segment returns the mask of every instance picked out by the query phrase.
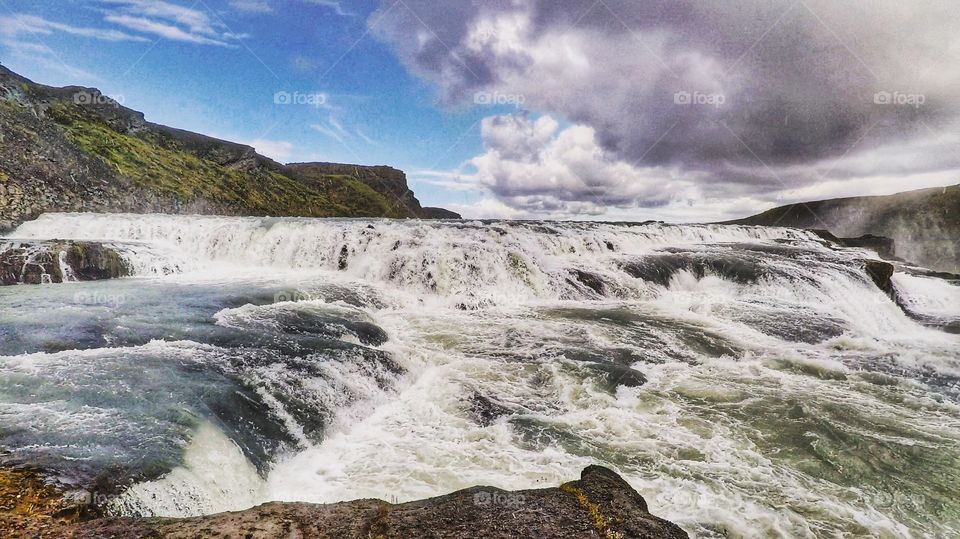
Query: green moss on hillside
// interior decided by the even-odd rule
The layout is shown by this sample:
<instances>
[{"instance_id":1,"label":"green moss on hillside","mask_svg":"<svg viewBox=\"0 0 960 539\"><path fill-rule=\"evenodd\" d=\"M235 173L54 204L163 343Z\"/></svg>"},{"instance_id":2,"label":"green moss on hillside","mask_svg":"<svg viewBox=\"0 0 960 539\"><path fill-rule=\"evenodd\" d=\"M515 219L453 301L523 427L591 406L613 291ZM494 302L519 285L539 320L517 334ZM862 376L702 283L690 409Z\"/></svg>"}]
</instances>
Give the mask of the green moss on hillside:
<instances>
[{"instance_id":1,"label":"green moss on hillside","mask_svg":"<svg viewBox=\"0 0 960 539\"><path fill-rule=\"evenodd\" d=\"M348 209L351 215L362 217L374 217L378 216L399 217L383 195L364 183L350 176L342 175L321 175L312 177L304 185L310 189L320 193L333 202Z\"/></svg>"},{"instance_id":2,"label":"green moss on hillside","mask_svg":"<svg viewBox=\"0 0 960 539\"><path fill-rule=\"evenodd\" d=\"M51 115L65 130L70 140L85 152L96 156L140 187L164 195L172 195L185 202L201 199L227 204L249 214L281 216L391 216L390 206L383 196L360 182L348 177L331 178L316 185L306 186L278 172L265 169L243 171L225 167L212 161L202 159L184 150L162 146L147 134L136 136L117 132L104 123L84 116L79 108L63 103L54 103L50 110Z\"/></svg>"}]
</instances>

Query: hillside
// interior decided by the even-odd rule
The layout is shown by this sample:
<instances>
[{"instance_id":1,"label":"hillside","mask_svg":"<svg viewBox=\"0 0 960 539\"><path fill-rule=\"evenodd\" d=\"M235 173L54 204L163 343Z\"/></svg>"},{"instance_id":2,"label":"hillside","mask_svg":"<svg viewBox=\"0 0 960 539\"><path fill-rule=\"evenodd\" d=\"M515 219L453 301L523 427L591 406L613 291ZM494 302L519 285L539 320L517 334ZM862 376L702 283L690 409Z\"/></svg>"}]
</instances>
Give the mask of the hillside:
<instances>
[{"instance_id":1,"label":"hillside","mask_svg":"<svg viewBox=\"0 0 960 539\"><path fill-rule=\"evenodd\" d=\"M871 234L893 238L897 256L940 271L960 272L960 184L948 187L923 189L886 196L839 198L778 207L748 218L732 221L728 223L818 229L825 228L837 236L852 237Z\"/></svg>"},{"instance_id":2,"label":"hillside","mask_svg":"<svg viewBox=\"0 0 960 539\"><path fill-rule=\"evenodd\" d=\"M256 153L252 147L148 122L142 113L126 108L91 88L75 87L55 88L37 84L0 66L0 232L47 211L145 212L270 216L431 218L458 218L457 214L434 208L423 208L408 187L404 172L392 168L322 163L285 166Z\"/></svg>"}]
</instances>

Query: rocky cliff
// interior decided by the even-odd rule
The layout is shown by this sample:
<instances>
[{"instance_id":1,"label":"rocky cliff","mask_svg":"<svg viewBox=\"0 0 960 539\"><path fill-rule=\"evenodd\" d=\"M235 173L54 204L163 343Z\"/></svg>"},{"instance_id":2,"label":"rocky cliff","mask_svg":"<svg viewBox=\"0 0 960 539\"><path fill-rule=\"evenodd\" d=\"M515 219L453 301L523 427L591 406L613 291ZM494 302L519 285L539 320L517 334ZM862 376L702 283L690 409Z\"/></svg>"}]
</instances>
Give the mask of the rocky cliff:
<instances>
[{"instance_id":1,"label":"rocky cliff","mask_svg":"<svg viewBox=\"0 0 960 539\"><path fill-rule=\"evenodd\" d=\"M404 173L387 167L327 164L284 166L256 153L252 147L148 122L142 113L126 108L92 88L75 87L55 88L37 84L0 66L0 232L48 211L144 212L326 217L330 216L431 218L438 215L434 208L422 208L408 187Z\"/></svg>"},{"instance_id":2,"label":"rocky cliff","mask_svg":"<svg viewBox=\"0 0 960 539\"><path fill-rule=\"evenodd\" d=\"M736 224L775 226L817 229L827 229L837 236L854 237L868 235L882 236L893 239L897 256L940 271L960 273L960 184L948 187L917 190L886 196L840 198L778 207L754 216L730 222Z\"/></svg>"}]
</instances>

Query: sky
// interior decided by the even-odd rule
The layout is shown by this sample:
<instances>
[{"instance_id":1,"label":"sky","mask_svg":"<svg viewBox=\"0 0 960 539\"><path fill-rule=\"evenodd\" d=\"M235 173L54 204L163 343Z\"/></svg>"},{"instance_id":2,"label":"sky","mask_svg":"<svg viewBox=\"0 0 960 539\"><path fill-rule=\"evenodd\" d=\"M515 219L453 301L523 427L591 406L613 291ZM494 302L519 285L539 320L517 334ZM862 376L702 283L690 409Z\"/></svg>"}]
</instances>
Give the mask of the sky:
<instances>
[{"instance_id":1,"label":"sky","mask_svg":"<svg viewBox=\"0 0 960 539\"><path fill-rule=\"evenodd\" d=\"M960 183L960 4L955 0L713 0L44 0L0 0L0 64L42 84L93 86L152 121L247 144L280 162L324 161L390 165L406 171L412 187L424 205L444 206L472 218L503 218L704 221L738 218L787 203L843 196L883 194Z\"/></svg>"}]
</instances>

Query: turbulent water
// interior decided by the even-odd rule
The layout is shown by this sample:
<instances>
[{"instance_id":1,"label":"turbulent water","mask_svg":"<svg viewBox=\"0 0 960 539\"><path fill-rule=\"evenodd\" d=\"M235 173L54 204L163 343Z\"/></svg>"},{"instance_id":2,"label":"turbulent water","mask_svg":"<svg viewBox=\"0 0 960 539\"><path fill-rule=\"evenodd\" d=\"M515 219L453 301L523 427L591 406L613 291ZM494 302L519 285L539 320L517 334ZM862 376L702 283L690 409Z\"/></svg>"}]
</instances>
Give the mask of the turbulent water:
<instances>
[{"instance_id":1,"label":"turbulent water","mask_svg":"<svg viewBox=\"0 0 960 539\"><path fill-rule=\"evenodd\" d=\"M896 273L896 302L873 284L862 265L872 252L831 247L808 232L775 228L519 222L423 222L72 214L46 214L11 233L14 238L110 240L121 247L137 276L113 281L0 288L0 434L3 463L35 465L97 495L96 501L117 514L190 515L249 507L267 500L327 502L367 497L404 502L479 484L511 489L556 486L593 462L614 468L645 496L653 513L678 523L695 536L947 536L960 534L960 336L941 330L960 319L960 286L919 274Z\"/></svg>"}]
</instances>

